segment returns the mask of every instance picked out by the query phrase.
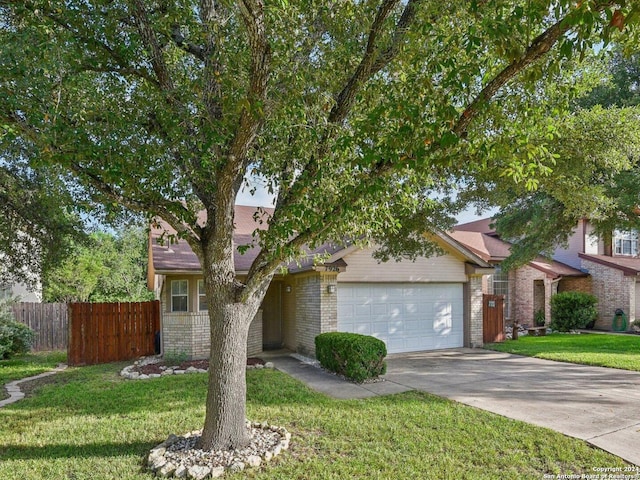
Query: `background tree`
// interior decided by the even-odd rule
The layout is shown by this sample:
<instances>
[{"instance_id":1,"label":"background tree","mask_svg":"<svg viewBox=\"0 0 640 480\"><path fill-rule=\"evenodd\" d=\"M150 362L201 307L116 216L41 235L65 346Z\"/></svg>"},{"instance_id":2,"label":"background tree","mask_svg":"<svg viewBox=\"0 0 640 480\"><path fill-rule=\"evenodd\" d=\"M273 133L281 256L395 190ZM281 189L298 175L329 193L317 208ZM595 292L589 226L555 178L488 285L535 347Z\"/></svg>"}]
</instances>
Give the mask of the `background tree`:
<instances>
[{"instance_id":1,"label":"background tree","mask_svg":"<svg viewBox=\"0 0 640 480\"><path fill-rule=\"evenodd\" d=\"M147 236L144 229L137 227L128 227L114 233L98 232L91 234L87 242L75 245L71 252L60 265L46 272L43 281L44 300L52 302L130 302L153 300L154 293L148 291L146 285L147 251Z\"/></svg>"},{"instance_id":2,"label":"background tree","mask_svg":"<svg viewBox=\"0 0 640 480\"><path fill-rule=\"evenodd\" d=\"M201 448L236 448L249 442L245 425L245 363L247 330L278 267L328 239L371 238L382 244L381 258L433 252L433 247L423 241L421 232L449 225L456 206L444 196L460 180L488 171L507 183L524 171L534 177L549 157L543 145L532 145L529 155L513 154L506 143L497 141L509 127L519 142L528 133L516 128L540 82L552 81L574 51L583 51L620 29L634 35L639 5L625 1L438 1L416 0L263 2L259 0L181 2L89 2L27 0L0 3L4 20L0 27L0 123L12 126L0 148L24 147L33 163L65 167L85 189L76 193L110 208L122 207L165 219L198 255L203 271L211 325L211 356L206 415ZM261 250L242 283L236 279L233 258L234 201L238 192L251 174L260 174L277 197L268 231L253 234ZM197 210L206 210L207 221L197 222Z\"/></svg>"},{"instance_id":3,"label":"background tree","mask_svg":"<svg viewBox=\"0 0 640 480\"><path fill-rule=\"evenodd\" d=\"M0 276L3 283L9 284L17 282L33 285L39 282L43 271L53 267L66 254L73 239L79 240L83 237L82 225L71 197L67 194L63 184L49 169L38 171L31 169L26 162L3 160L0 154ZM4 152L8 155L15 155L15 152Z\"/></svg>"}]
</instances>

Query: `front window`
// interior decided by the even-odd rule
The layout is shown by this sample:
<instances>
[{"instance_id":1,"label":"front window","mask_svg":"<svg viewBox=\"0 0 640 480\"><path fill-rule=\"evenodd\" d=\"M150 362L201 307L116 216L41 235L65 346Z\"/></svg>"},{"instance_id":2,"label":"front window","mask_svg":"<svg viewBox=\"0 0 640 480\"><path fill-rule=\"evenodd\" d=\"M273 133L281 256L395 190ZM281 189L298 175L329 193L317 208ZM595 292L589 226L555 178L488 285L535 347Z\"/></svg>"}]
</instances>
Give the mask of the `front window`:
<instances>
[{"instance_id":1,"label":"front window","mask_svg":"<svg viewBox=\"0 0 640 480\"><path fill-rule=\"evenodd\" d=\"M208 310L208 307L204 285L204 281L202 280L198 280L198 310L200 311L204 311Z\"/></svg>"},{"instance_id":2,"label":"front window","mask_svg":"<svg viewBox=\"0 0 640 480\"><path fill-rule=\"evenodd\" d=\"M175 280L171 282L171 312L184 312L188 311L188 280Z\"/></svg>"},{"instance_id":3,"label":"front window","mask_svg":"<svg viewBox=\"0 0 640 480\"><path fill-rule=\"evenodd\" d=\"M510 318L509 288L508 272L503 272L500 266L496 264L494 273L489 276L488 289L489 287L489 293L495 295L504 295L505 301L505 317Z\"/></svg>"},{"instance_id":4,"label":"front window","mask_svg":"<svg viewBox=\"0 0 640 480\"><path fill-rule=\"evenodd\" d=\"M616 255L631 256L638 256L638 231L614 231L614 247Z\"/></svg>"}]
</instances>

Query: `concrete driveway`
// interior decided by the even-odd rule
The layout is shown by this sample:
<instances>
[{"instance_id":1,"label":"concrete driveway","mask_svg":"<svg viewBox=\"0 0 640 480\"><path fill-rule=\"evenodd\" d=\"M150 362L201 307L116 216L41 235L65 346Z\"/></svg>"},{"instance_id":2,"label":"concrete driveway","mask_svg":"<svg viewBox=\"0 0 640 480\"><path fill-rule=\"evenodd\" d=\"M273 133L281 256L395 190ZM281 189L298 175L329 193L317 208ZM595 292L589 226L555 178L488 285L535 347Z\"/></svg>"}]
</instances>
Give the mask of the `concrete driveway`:
<instances>
[{"instance_id":1,"label":"concrete driveway","mask_svg":"<svg viewBox=\"0 0 640 480\"><path fill-rule=\"evenodd\" d=\"M570 364L477 349L455 349L430 352L392 355L387 358L386 390L414 389L427 392L505 416L552 429L573 437L579 438L623 458L629 462L640 465L640 373L607 368Z\"/></svg>"}]
</instances>

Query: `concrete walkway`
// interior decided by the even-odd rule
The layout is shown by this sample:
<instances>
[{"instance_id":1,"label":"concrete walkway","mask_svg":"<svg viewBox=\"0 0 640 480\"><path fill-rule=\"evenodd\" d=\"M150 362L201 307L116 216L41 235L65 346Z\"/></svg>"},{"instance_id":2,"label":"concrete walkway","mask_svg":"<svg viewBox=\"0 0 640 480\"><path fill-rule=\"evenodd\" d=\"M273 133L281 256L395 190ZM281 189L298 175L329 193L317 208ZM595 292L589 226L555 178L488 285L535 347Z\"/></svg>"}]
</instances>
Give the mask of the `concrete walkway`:
<instances>
[{"instance_id":1,"label":"concrete walkway","mask_svg":"<svg viewBox=\"0 0 640 480\"><path fill-rule=\"evenodd\" d=\"M0 408L23 399L26 395L21 390L19 386L21 383L46 377L53 375L67 368L66 364L61 364L52 370L34 376L12 381L4 385L4 387L9 395L9 398L0 401Z\"/></svg>"},{"instance_id":2,"label":"concrete walkway","mask_svg":"<svg viewBox=\"0 0 640 480\"><path fill-rule=\"evenodd\" d=\"M640 466L640 373L621 370L563 363L477 349L453 349L433 352L393 355L387 358L388 370L383 383L355 385L289 357L281 355L271 358L277 368L308 384L311 388L337 398L364 398L416 389L427 392L508 417L555 430L567 435L581 439Z\"/></svg>"}]
</instances>

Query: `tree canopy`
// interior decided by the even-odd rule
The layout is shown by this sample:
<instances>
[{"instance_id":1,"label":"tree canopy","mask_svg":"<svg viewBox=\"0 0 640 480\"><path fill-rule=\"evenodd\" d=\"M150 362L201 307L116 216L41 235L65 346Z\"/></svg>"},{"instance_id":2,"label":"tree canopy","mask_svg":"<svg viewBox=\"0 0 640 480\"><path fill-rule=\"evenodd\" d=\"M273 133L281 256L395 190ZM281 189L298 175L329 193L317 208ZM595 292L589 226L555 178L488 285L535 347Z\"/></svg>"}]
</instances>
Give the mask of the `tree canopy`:
<instances>
[{"instance_id":1,"label":"tree canopy","mask_svg":"<svg viewBox=\"0 0 640 480\"><path fill-rule=\"evenodd\" d=\"M177 2L131 0L106 2L27 0L0 3L0 125L5 126L0 151L20 151L34 169L52 165L70 172L79 186L74 196L101 204L109 211L123 208L165 219L191 246L202 264L211 323L211 370L203 444L206 448L228 448L246 444L243 351L249 325L277 268L325 240L374 239L382 245L382 259L434 251L421 234L448 226L459 205L449 199L449 192L491 178L496 189L525 185L530 191L556 162L532 117L551 114L557 107L543 99L545 84L567 94L574 83L563 72L594 45L621 35L636 37L640 5L626 0L429 1L417 0L264 2L260 0ZM260 175L277 199L268 230L253 235L261 250L242 283L236 278L233 263L233 209L237 192L251 175ZM208 219L199 223L197 213L204 208Z\"/></svg>"}]
</instances>

